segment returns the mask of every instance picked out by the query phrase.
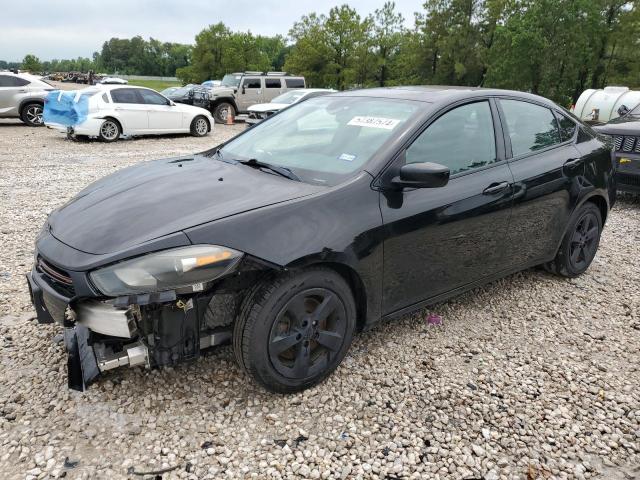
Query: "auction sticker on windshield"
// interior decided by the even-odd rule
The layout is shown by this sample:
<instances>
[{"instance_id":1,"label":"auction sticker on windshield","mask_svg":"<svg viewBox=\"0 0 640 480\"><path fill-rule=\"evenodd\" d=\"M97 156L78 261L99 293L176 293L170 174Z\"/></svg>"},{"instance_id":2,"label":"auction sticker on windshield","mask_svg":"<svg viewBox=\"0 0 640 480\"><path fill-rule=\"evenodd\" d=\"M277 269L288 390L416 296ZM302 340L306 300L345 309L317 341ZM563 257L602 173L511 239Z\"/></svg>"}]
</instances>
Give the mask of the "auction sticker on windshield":
<instances>
[{"instance_id":1,"label":"auction sticker on windshield","mask_svg":"<svg viewBox=\"0 0 640 480\"><path fill-rule=\"evenodd\" d=\"M373 128L377 128L391 130L400 123L401 120L397 119L387 118L381 117L359 116L355 116L349 121L347 125Z\"/></svg>"}]
</instances>

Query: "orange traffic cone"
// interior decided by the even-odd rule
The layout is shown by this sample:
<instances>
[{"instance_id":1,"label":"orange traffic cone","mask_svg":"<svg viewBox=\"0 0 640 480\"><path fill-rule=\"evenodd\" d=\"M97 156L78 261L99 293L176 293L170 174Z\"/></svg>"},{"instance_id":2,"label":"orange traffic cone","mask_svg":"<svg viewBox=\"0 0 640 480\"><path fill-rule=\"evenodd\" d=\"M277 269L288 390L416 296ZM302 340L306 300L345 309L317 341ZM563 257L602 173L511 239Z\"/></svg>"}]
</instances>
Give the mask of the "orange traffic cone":
<instances>
[{"instance_id":1,"label":"orange traffic cone","mask_svg":"<svg viewBox=\"0 0 640 480\"><path fill-rule=\"evenodd\" d=\"M229 109L229 111L227 115L227 120L226 124L229 125L233 125L234 123L233 113L231 109Z\"/></svg>"}]
</instances>

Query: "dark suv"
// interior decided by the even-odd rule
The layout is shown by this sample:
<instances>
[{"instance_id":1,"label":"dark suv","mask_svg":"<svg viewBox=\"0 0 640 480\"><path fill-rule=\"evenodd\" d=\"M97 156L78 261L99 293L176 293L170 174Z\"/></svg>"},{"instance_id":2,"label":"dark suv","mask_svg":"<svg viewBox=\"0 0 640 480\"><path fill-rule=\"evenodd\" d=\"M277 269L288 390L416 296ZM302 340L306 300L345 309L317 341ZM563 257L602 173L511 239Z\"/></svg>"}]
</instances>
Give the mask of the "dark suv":
<instances>
[{"instance_id":1,"label":"dark suv","mask_svg":"<svg viewBox=\"0 0 640 480\"><path fill-rule=\"evenodd\" d=\"M623 106L619 112L622 115L604 124L593 127L595 130L612 138L618 165L616 176L618 190L623 191L640 193L640 104L630 111Z\"/></svg>"}]
</instances>

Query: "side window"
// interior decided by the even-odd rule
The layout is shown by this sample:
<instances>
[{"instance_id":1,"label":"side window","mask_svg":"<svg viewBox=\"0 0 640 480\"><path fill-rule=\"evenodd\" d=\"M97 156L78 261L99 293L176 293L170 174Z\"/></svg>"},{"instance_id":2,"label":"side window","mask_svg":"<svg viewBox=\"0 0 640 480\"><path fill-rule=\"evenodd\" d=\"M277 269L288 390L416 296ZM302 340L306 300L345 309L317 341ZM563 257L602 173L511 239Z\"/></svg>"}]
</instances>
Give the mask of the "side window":
<instances>
[{"instance_id":1,"label":"side window","mask_svg":"<svg viewBox=\"0 0 640 480\"><path fill-rule=\"evenodd\" d=\"M140 89L138 91L142 98L144 103L150 105L164 105L164 106L168 105L168 100L159 94L150 90Z\"/></svg>"},{"instance_id":2,"label":"side window","mask_svg":"<svg viewBox=\"0 0 640 480\"><path fill-rule=\"evenodd\" d=\"M437 163L449 167L452 175L496 162L496 155L495 136L490 106L487 101L480 101L458 107L444 114L429 126L413 143L406 151L406 163L430 162Z\"/></svg>"},{"instance_id":3,"label":"side window","mask_svg":"<svg viewBox=\"0 0 640 480\"><path fill-rule=\"evenodd\" d=\"M545 107L522 101L502 99L500 103L504 112L513 155L515 157L542 149L561 142L556 120L551 110Z\"/></svg>"},{"instance_id":4,"label":"side window","mask_svg":"<svg viewBox=\"0 0 640 480\"><path fill-rule=\"evenodd\" d=\"M108 98L106 91L102 96L102 100L106 103L110 103L109 99Z\"/></svg>"},{"instance_id":5,"label":"side window","mask_svg":"<svg viewBox=\"0 0 640 480\"><path fill-rule=\"evenodd\" d=\"M6 75L0 75L0 87L16 87L28 85L30 83L28 80L17 77Z\"/></svg>"},{"instance_id":6,"label":"side window","mask_svg":"<svg viewBox=\"0 0 640 480\"><path fill-rule=\"evenodd\" d=\"M289 88L305 88L304 79L300 78L287 78L285 79L286 87Z\"/></svg>"},{"instance_id":7,"label":"side window","mask_svg":"<svg viewBox=\"0 0 640 480\"><path fill-rule=\"evenodd\" d=\"M570 119L563 114L557 113L561 141L564 142L572 139L576 131L577 127L574 121Z\"/></svg>"},{"instance_id":8,"label":"side window","mask_svg":"<svg viewBox=\"0 0 640 480\"><path fill-rule=\"evenodd\" d=\"M266 78L265 81L265 87L268 88L273 88L280 89L281 87L281 79L277 78L278 79L270 78Z\"/></svg>"},{"instance_id":9,"label":"side window","mask_svg":"<svg viewBox=\"0 0 640 480\"><path fill-rule=\"evenodd\" d=\"M245 78L243 82L243 88L250 89L260 89L261 87L261 79L259 78Z\"/></svg>"},{"instance_id":10,"label":"side window","mask_svg":"<svg viewBox=\"0 0 640 480\"><path fill-rule=\"evenodd\" d=\"M142 103L135 89L124 88L122 89L115 89L111 91L111 97L114 103L129 104L135 104Z\"/></svg>"}]
</instances>

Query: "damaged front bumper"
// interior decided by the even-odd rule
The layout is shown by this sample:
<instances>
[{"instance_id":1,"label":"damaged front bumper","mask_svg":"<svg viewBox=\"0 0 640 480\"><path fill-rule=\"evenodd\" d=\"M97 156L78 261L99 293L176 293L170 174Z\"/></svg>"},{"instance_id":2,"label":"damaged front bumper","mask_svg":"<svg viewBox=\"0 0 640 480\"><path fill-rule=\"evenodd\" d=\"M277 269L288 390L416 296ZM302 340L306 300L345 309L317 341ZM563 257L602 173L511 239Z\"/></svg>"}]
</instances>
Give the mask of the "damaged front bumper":
<instances>
[{"instance_id":1,"label":"damaged front bumper","mask_svg":"<svg viewBox=\"0 0 640 480\"><path fill-rule=\"evenodd\" d=\"M91 285L80 286L81 295L74 289L74 279L77 285L87 281L87 274L62 270L37 254L34 267L27 277L32 300L39 323L57 323L64 327L64 341L68 356L68 388L83 391L103 372L125 366L142 366L146 368L176 364L197 359L202 350L228 342L231 338L231 325L245 289L256 281L256 276L264 274L265 265L249 260L230 278L222 278L203 291L186 294L170 291L113 298L87 295Z\"/></svg>"}]
</instances>

